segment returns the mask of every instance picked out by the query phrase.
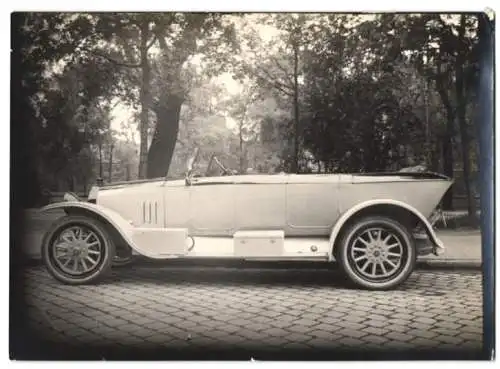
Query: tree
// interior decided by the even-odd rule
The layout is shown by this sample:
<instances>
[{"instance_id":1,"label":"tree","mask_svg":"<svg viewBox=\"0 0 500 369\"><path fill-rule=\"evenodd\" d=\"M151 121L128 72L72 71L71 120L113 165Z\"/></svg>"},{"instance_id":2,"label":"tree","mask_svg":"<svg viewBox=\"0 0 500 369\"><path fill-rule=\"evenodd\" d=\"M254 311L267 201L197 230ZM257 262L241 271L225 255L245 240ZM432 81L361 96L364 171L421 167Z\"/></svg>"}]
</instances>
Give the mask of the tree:
<instances>
[{"instance_id":1,"label":"tree","mask_svg":"<svg viewBox=\"0 0 500 369\"><path fill-rule=\"evenodd\" d=\"M40 121L40 109L45 101L43 94L47 87L46 72L47 67L59 59L71 53L77 42L77 37L85 34L85 29L81 25L78 18L73 22L66 22L66 15L55 13L13 13L11 25L12 35L11 46L12 50L11 57L12 72L11 85L12 97L11 144L14 149L11 154L12 180L15 185L23 187L22 196L18 197L14 194L14 202L22 206L33 206L40 201L43 186L37 170L41 159L37 154L41 126Z\"/></svg>"},{"instance_id":2,"label":"tree","mask_svg":"<svg viewBox=\"0 0 500 369\"><path fill-rule=\"evenodd\" d=\"M246 145L247 141L255 138L256 122L251 115L252 112L250 111L259 98L259 96L255 85L250 84L245 86L241 93L235 96L226 103L229 108L228 114L236 121L236 130L238 137L238 142L239 172L243 174L248 166L247 162L248 158Z\"/></svg>"},{"instance_id":3,"label":"tree","mask_svg":"<svg viewBox=\"0 0 500 369\"><path fill-rule=\"evenodd\" d=\"M164 175L170 165L179 129L180 109L185 100L189 84L186 80L186 63L194 56L200 57L203 64L209 67L208 73L217 73L225 67L225 62L231 55L233 49L232 26L231 18L218 13L128 13L124 14L109 13L105 14L93 14L96 33L94 40L86 49L93 55L110 62L119 67L126 67L121 76L121 91L116 92L141 106L140 120L141 152L140 176L155 177ZM149 110L154 113L156 123L153 129L152 139L148 149ZM133 70L140 70L140 77Z\"/></svg>"},{"instance_id":4,"label":"tree","mask_svg":"<svg viewBox=\"0 0 500 369\"><path fill-rule=\"evenodd\" d=\"M159 80L166 88L156 89L157 93L153 101L153 110L157 118L157 122L148 155L148 178L162 176L168 169L174 151L178 133L181 107L185 100L187 91L183 78L183 67L188 59L196 55L200 55L203 63L210 66L206 73L217 74L224 68L234 46L233 25L229 18L217 13L187 13L183 14L176 14L170 22L161 21L156 24L153 31L157 38L160 51L158 62L162 73Z\"/></svg>"},{"instance_id":5,"label":"tree","mask_svg":"<svg viewBox=\"0 0 500 369\"><path fill-rule=\"evenodd\" d=\"M238 79L246 76L254 80L263 88L273 89L276 95L290 103L290 111L293 118L293 123L289 129L290 133L288 139L292 142L289 162L291 171L295 173L299 171L300 140L301 136L300 119L300 85L299 81L302 75L302 64L301 60L307 39L305 33L307 21L315 20L314 16L308 16L301 14L276 14L256 18L257 25L270 27L277 35L266 42L262 39L257 30L246 27L242 36L242 42L246 48L246 54L240 59Z\"/></svg>"},{"instance_id":6,"label":"tree","mask_svg":"<svg viewBox=\"0 0 500 369\"><path fill-rule=\"evenodd\" d=\"M16 169L15 181L31 187L24 192L30 195L22 197L23 206L35 206L46 200L40 194L47 189L56 189L61 185L73 189L78 182L86 183L90 176L92 155L88 145L96 138L85 129L85 125L91 114L92 107L107 104L106 99L114 81L114 71L107 65L93 63L87 56L78 52L82 45L92 38L93 26L89 17L84 14L54 13L14 13L12 17L12 56L13 74L12 78L13 112L13 130L12 145L17 148L13 152L13 165ZM59 180L55 180L54 174L59 174Z\"/></svg>"},{"instance_id":7,"label":"tree","mask_svg":"<svg viewBox=\"0 0 500 369\"><path fill-rule=\"evenodd\" d=\"M453 177L454 168L453 161L453 141L456 136L457 121L461 146L462 160L469 215L474 222L476 216L475 205L475 198L471 186L470 174L471 164L470 160L471 144L473 131L467 121L467 109L472 97L471 91L475 91L478 59L477 16L464 14L458 15L425 14L420 16L403 16L393 17L388 15L381 18L382 24L386 27L393 28L397 26L399 31L403 34L400 41L393 43L392 57L406 53L415 64L420 72L434 84L441 98L441 102L446 111L447 120L446 129L442 136L444 169L445 174ZM451 190L447 197L445 207L451 207Z\"/></svg>"},{"instance_id":8,"label":"tree","mask_svg":"<svg viewBox=\"0 0 500 369\"><path fill-rule=\"evenodd\" d=\"M148 138L149 122L149 111L151 104L150 86L151 82L151 65L149 52L157 40L152 31L153 22L158 19L158 15L147 13L113 14L97 14L96 28L103 39L115 47L114 52L105 52L99 48L90 47L92 54L109 62L118 67L127 69L123 79L130 84L136 84L139 92L137 97L132 93L124 92L125 98L130 101L139 100L140 110L140 121L139 125L140 141L139 178L145 178L147 171ZM139 69L139 76L132 70L128 69Z\"/></svg>"},{"instance_id":9,"label":"tree","mask_svg":"<svg viewBox=\"0 0 500 369\"><path fill-rule=\"evenodd\" d=\"M193 154L195 147L200 148L199 165L207 165L212 153L220 154L228 154L232 133L228 127L225 115L226 99L227 92L224 86L217 83L210 77L201 73L197 73L193 71L189 91L181 110L180 114L179 131L173 157L168 173L169 178L176 178L185 175L187 159Z\"/></svg>"}]
</instances>

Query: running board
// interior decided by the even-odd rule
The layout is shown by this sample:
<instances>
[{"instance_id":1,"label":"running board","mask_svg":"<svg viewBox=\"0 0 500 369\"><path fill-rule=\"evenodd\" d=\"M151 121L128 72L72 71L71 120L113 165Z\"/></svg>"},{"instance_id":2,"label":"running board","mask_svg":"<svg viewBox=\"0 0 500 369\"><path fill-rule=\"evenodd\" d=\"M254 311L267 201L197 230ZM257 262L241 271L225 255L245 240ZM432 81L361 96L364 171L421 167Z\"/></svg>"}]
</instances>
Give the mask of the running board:
<instances>
[{"instance_id":1,"label":"running board","mask_svg":"<svg viewBox=\"0 0 500 369\"><path fill-rule=\"evenodd\" d=\"M252 230L250 231L241 231L234 233L233 237L190 236L186 235L185 241L176 240L177 247L162 247L165 241L174 241L166 238L161 243L158 237L165 237L165 234L160 235L161 232L153 232L149 231L141 232L141 237L149 239L155 235L156 259L189 258L212 259L237 259L261 261L297 260L304 261L329 261L330 244L328 238L300 237L293 237L285 238L283 230ZM180 235L182 232L170 232L173 234ZM133 254L140 254L134 250Z\"/></svg>"},{"instance_id":2,"label":"running board","mask_svg":"<svg viewBox=\"0 0 500 369\"><path fill-rule=\"evenodd\" d=\"M190 246L187 253L178 257L185 258L230 258L250 260L311 260L328 261L329 243L328 238L285 238L282 231L244 231L235 233L234 238L224 237L192 237Z\"/></svg>"}]
</instances>

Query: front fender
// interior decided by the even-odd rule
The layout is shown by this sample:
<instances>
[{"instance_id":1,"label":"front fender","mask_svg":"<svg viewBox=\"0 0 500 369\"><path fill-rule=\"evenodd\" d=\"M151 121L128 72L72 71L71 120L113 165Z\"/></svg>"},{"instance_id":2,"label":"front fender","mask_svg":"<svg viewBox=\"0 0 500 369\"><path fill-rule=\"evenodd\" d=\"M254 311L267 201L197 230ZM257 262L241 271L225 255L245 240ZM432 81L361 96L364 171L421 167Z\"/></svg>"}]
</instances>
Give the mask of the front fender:
<instances>
[{"instance_id":1,"label":"front fender","mask_svg":"<svg viewBox=\"0 0 500 369\"><path fill-rule=\"evenodd\" d=\"M89 213L108 224L115 229L123 239L131 248L135 252L151 258L157 258L158 256L154 253L149 253L137 245L133 238L135 227L128 221L119 214L112 210L93 203L78 201L65 201L48 205L40 209L40 212L45 212L51 210L60 209L68 213L72 211L70 210Z\"/></svg>"},{"instance_id":2,"label":"front fender","mask_svg":"<svg viewBox=\"0 0 500 369\"><path fill-rule=\"evenodd\" d=\"M371 200L357 204L346 211L342 214L333 227L329 238L330 248L329 257L330 261L333 260L334 250L335 244L340 232L347 221L357 214L360 211L369 207L377 205L390 205L400 207L410 212L419 219L424 227L429 238L436 250L436 254L440 254L444 252L444 246L441 240L437 236L430 222L422 213L412 206L401 201L389 199L378 199L376 200Z\"/></svg>"}]
</instances>

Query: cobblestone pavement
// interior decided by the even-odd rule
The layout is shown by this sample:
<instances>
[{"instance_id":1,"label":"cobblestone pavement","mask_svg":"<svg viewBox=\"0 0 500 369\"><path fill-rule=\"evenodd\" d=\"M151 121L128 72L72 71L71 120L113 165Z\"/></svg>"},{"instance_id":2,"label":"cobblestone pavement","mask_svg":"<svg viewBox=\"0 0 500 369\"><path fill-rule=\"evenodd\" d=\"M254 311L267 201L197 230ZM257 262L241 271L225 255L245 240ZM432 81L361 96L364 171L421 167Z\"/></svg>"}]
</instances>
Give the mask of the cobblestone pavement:
<instances>
[{"instance_id":1,"label":"cobblestone pavement","mask_svg":"<svg viewBox=\"0 0 500 369\"><path fill-rule=\"evenodd\" d=\"M204 349L216 348L321 349L363 348L368 349L423 349L480 350L482 337L482 306L481 273L472 271L416 271L401 289L392 291L376 292L350 289L335 270L293 270L256 268L244 269L209 267L170 266L162 268L146 266L117 270L100 285L82 286L66 286L58 283L40 266L27 268L24 291L29 321L29 326L53 341L98 345L111 343L121 347L199 348Z\"/></svg>"}]
</instances>

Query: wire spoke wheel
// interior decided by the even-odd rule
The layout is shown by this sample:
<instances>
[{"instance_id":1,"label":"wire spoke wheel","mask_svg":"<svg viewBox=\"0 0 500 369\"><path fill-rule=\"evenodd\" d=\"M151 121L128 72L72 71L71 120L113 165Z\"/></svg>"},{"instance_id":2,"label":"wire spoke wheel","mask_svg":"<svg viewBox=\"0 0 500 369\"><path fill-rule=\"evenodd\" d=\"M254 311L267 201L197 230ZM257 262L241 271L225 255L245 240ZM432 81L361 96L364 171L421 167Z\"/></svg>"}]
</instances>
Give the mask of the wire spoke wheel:
<instances>
[{"instance_id":1,"label":"wire spoke wheel","mask_svg":"<svg viewBox=\"0 0 500 369\"><path fill-rule=\"evenodd\" d=\"M395 273L401 265L404 255L402 244L397 234L389 230L381 228L369 228L356 237L351 248L350 255L358 272L369 279L385 279Z\"/></svg>"},{"instance_id":2,"label":"wire spoke wheel","mask_svg":"<svg viewBox=\"0 0 500 369\"><path fill-rule=\"evenodd\" d=\"M52 226L44 238L42 249L42 256L47 269L57 280L67 284L81 284L95 281L110 271L112 258L114 254L114 246L106 228L102 223L95 219L80 215L68 215L57 220Z\"/></svg>"},{"instance_id":3,"label":"wire spoke wheel","mask_svg":"<svg viewBox=\"0 0 500 369\"><path fill-rule=\"evenodd\" d=\"M53 250L53 256L55 261L61 270L65 273L76 276L85 274L90 272L97 267L103 256L102 243L97 234L87 227L81 226L74 226L64 230L54 243Z\"/></svg>"},{"instance_id":4,"label":"wire spoke wheel","mask_svg":"<svg viewBox=\"0 0 500 369\"><path fill-rule=\"evenodd\" d=\"M389 289L402 283L413 271L416 260L416 254L414 242L410 232L402 225L393 219L380 216L363 218L352 224L344 231L336 256L340 265L351 281L359 286L371 289Z\"/></svg>"}]
</instances>

